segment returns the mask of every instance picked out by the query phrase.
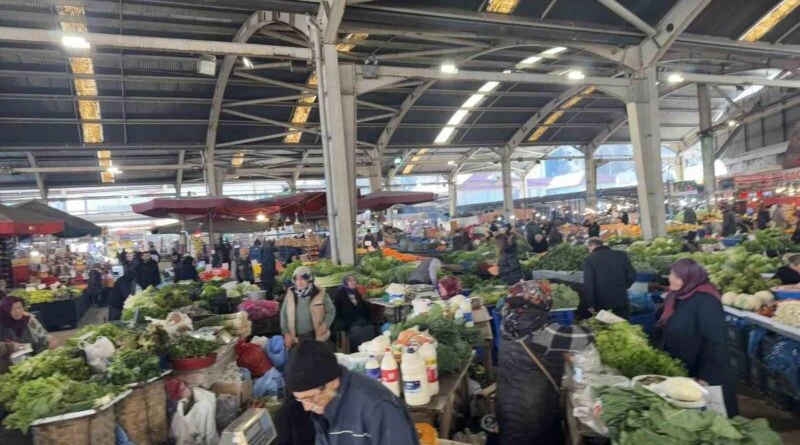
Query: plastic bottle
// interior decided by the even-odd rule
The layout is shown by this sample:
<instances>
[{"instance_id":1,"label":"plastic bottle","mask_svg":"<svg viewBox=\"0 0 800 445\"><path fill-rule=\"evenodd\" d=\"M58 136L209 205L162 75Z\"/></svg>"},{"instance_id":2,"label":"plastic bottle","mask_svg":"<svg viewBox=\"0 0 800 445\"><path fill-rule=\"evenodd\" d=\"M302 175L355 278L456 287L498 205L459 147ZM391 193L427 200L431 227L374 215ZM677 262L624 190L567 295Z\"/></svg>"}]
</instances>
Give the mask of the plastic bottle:
<instances>
[{"instance_id":1,"label":"plastic bottle","mask_svg":"<svg viewBox=\"0 0 800 445\"><path fill-rule=\"evenodd\" d=\"M438 362L436 349L434 345L430 343L424 343L419 350L419 354L425 362L428 385L428 392L431 397L438 395L439 391L438 372Z\"/></svg>"},{"instance_id":2,"label":"plastic bottle","mask_svg":"<svg viewBox=\"0 0 800 445\"><path fill-rule=\"evenodd\" d=\"M421 406L430 403L430 395L427 388L427 375L424 361L418 353L416 345L409 345L404 352L402 357L401 372L403 384L404 399L409 406Z\"/></svg>"},{"instance_id":3,"label":"plastic bottle","mask_svg":"<svg viewBox=\"0 0 800 445\"><path fill-rule=\"evenodd\" d=\"M471 299L464 299L460 309L461 309L466 327L474 327L472 308Z\"/></svg>"},{"instance_id":4,"label":"plastic bottle","mask_svg":"<svg viewBox=\"0 0 800 445\"><path fill-rule=\"evenodd\" d=\"M454 321L458 323L463 323L464 321L464 313L460 305L456 310L454 316Z\"/></svg>"},{"instance_id":5,"label":"plastic bottle","mask_svg":"<svg viewBox=\"0 0 800 445\"><path fill-rule=\"evenodd\" d=\"M380 378L382 382L395 396L400 397L400 373L395 359L390 348L387 347L382 358L380 369Z\"/></svg>"},{"instance_id":6,"label":"plastic bottle","mask_svg":"<svg viewBox=\"0 0 800 445\"><path fill-rule=\"evenodd\" d=\"M380 365L377 360L374 354L370 354L368 359L365 365L365 374L369 377L379 380L381 379L381 372Z\"/></svg>"}]
</instances>

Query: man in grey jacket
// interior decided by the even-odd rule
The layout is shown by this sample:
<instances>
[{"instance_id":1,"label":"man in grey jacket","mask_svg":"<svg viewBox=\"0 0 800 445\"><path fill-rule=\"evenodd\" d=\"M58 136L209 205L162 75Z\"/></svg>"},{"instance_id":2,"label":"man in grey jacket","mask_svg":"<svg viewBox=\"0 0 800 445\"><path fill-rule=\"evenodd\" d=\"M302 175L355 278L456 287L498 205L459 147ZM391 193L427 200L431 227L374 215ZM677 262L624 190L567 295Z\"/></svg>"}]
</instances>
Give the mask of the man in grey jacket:
<instances>
[{"instance_id":1,"label":"man in grey jacket","mask_svg":"<svg viewBox=\"0 0 800 445\"><path fill-rule=\"evenodd\" d=\"M285 374L287 388L302 405L306 412L310 412L316 433L316 445L419 445L417 434L412 420L403 403L378 381L359 373L352 372L339 365L334 354L320 342L304 340L293 350Z\"/></svg>"}]
</instances>

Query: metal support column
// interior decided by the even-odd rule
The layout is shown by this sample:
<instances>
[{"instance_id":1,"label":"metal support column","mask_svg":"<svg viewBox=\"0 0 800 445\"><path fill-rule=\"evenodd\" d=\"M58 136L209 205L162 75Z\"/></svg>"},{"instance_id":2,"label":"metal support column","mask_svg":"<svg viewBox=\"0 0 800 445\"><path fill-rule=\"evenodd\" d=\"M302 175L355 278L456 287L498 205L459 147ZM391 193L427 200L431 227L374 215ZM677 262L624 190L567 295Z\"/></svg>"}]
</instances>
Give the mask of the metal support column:
<instances>
[{"instance_id":1,"label":"metal support column","mask_svg":"<svg viewBox=\"0 0 800 445\"><path fill-rule=\"evenodd\" d=\"M596 212L597 210L597 165L593 150L589 147L585 147L585 176L586 192L585 205L586 209L590 209Z\"/></svg>"},{"instance_id":2,"label":"metal support column","mask_svg":"<svg viewBox=\"0 0 800 445\"><path fill-rule=\"evenodd\" d=\"M520 190L521 194L520 198L524 199L528 197L528 186L527 179L528 175L530 172L529 170L525 170L525 171L519 174L521 185Z\"/></svg>"},{"instance_id":3,"label":"metal support column","mask_svg":"<svg viewBox=\"0 0 800 445\"><path fill-rule=\"evenodd\" d=\"M451 175L447 178L448 188L449 210L449 214L451 219L456 217L457 211L457 199L458 195L457 188L456 175Z\"/></svg>"},{"instance_id":4,"label":"metal support column","mask_svg":"<svg viewBox=\"0 0 800 445\"><path fill-rule=\"evenodd\" d=\"M291 194L297 193L297 182L294 178L294 177L287 180L287 186L289 193L293 193Z\"/></svg>"},{"instance_id":5,"label":"metal support column","mask_svg":"<svg viewBox=\"0 0 800 445\"><path fill-rule=\"evenodd\" d=\"M675 179L677 182L681 182L685 180L685 161L683 153L677 153L675 159Z\"/></svg>"},{"instance_id":6,"label":"metal support column","mask_svg":"<svg viewBox=\"0 0 800 445\"><path fill-rule=\"evenodd\" d=\"M383 190L383 184L381 166L381 160L380 158L374 159L372 164L369 169L370 173L370 189L372 193L379 192Z\"/></svg>"},{"instance_id":7,"label":"metal support column","mask_svg":"<svg viewBox=\"0 0 800 445\"><path fill-rule=\"evenodd\" d=\"M636 171L638 197L640 209L640 224L644 239L652 239L666 234L664 196L659 125L659 109L656 70L652 66L635 74L626 105Z\"/></svg>"},{"instance_id":8,"label":"metal support column","mask_svg":"<svg viewBox=\"0 0 800 445\"><path fill-rule=\"evenodd\" d=\"M706 203L710 208L716 187L716 182L714 165L716 148L713 134L710 130L712 126L712 115L709 85L700 82L697 86L698 107L699 111L701 152L702 158L704 186Z\"/></svg>"},{"instance_id":9,"label":"metal support column","mask_svg":"<svg viewBox=\"0 0 800 445\"><path fill-rule=\"evenodd\" d=\"M355 139L356 129L355 68L352 64L339 66L335 45L335 41L323 42L320 29L312 25L311 30L311 39L314 46L315 62L318 75L318 95L325 171L328 215L330 234L331 258L336 263L353 265L356 259L355 250L356 235L355 226L356 213L355 172Z\"/></svg>"},{"instance_id":10,"label":"metal support column","mask_svg":"<svg viewBox=\"0 0 800 445\"><path fill-rule=\"evenodd\" d=\"M513 194L512 190L513 182L511 168L511 149L503 148L501 154L502 183L503 191L503 211L504 217L507 223L512 223L512 217L514 213Z\"/></svg>"}]
</instances>

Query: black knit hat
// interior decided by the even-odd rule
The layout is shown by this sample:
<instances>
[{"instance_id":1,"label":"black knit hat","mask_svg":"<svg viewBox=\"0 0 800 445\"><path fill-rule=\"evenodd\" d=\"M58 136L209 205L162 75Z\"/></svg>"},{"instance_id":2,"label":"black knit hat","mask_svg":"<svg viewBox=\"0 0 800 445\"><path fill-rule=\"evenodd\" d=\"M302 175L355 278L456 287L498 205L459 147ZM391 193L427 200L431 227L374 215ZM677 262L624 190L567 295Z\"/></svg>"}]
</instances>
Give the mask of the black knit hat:
<instances>
[{"instance_id":1,"label":"black knit hat","mask_svg":"<svg viewBox=\"0 0 800 445\"><path fill-rule=\"evenodd\" d=\"M341 371L335 356L324 343L311 340L303 340L292 351L284 373L287 389L292 392L303 392L318 388L340 377Z\"/></svg>"}]
</instances>

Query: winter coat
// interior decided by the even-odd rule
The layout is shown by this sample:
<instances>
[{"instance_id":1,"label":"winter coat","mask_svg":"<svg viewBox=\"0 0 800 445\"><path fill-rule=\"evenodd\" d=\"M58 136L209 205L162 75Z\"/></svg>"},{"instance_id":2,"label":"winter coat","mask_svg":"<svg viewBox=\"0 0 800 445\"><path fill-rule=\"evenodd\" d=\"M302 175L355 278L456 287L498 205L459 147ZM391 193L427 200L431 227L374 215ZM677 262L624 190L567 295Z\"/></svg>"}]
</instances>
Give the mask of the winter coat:
<instances>
[{"instance_id":1,"label":"winter coat","mask_svg":"<svg viewBox=\"0 0 800 445\"><path fill-rule=\"evenodd\" d=\"M500 277L506 284L511 285L518 283L523 278L522 271L518 256L518 248L514 239L512 237L503 249L502 248L500 259L498 263Z\"/></svg>"},{"instance_id":2,"label":"winter coat","mask_svg":"<svg viewBox=\"0 0 800 445\"><path fill-rule=\"evenodd\" d=\"M561 352L547 352L544 347L532 343L527 335L540 327L533 314L523 313L518 315L515 324L516 333L512 333L504 324L499 349L496 403L497 418L500 428L499 445L524 445L557 444L563 443L561 436L559 395L547 376L529 356L517 339L521 337L526 338L526 345L547 370L556 382L561 382L564 368L563 356Z\"/></svg>"},{"instance_id":3,"label":"winter coat","mask_svg":"<svg viewBox=\"0 0 800 445\"><path fill-rule=\"evenodd\" d=\"M599 237L600 235L600 225L595 222L588 225L587 224L588 232L588 236L591 237Z\"/></svg>"},{"instance_id":4,"label":"winter coat","mask_svg":"<svg viewBox=\"0 0 800 445\"><path fill-rule=\"evenodd\" d=\"M326 407L323 415L311 414L317 436L316 445L419 445L419 440L412 420L402 401L393 395L383 384L360 373L353 372L341 367L341 382L336 396Z\"/></svg>"},{"instance_id":5,"label":"winter coat","mask_svg":"<svg viewBox=\"0 0 800 445\"><path fill-rule=\"evenodd\" d=\"M133 284L126 274L124 276L117 279L111 290L108 303L110 307L121 310L123 309L126 300L133 292Z\"/></svg>"},{"instance_id":6,"label":"winter coat","mask_svg":"<svg viewBox=\"0 0 800 445\"><path fill-rule=\"evenodd\" d=\"M251 258L249 255L246 257L237 257L235 261L236 272L236 276L239 282L244 282L246 281L251 283L254 281L253 276L253 271L251 263Z\"/></svg>"},{"instance_id":7,"label":"winter coat","mask_svg":"<svg viewBox=\"0 0 800 445\"><path fill-rule=\"evenodd\" d=\"M275 425L277 432L276 445L314 445L315 441L315 434L310 414L304 410L301 404L292 397L286 399L275 415Z\"/></svg>"},{"instance_id":8,"label":"winter coat","mask_svg":"<svg viewBox=\"0 0 800 445\"><path fill-rule=\"evenodd\" d=\"M773 278L774 279L780 280L782 284L786 285L790 285L800 283L800 274L794 270L787 266L781 266L777 271Z\"/></svg>"},{"instance_id":9,"label":"winter coat","mask_svg":"<svg viewBox=\"0 0 800 445\"><path fill-rule=\"evenodd\" d=\"M335 318L331 329L334 331L347 331L351 326L359 321L369 323L370 317L369 307L360 294L356 291L356 304L353 304L347 292L340 286L333 295L333 302L335 309Z\"/></svg>"},{"instance_id":10,"label":"winter coat","mask_svg":"<svg viewBox=\"0 0 800 445\"><path fill-rule=\"evenodd\" d=\"M161 282L161 275L158 267L158 263L152 260L140 262L136 269L137 282L142 289L145 289L150 286L158 286Z\"/></svg>"},{"instance_id":11,"label":"winter coat","mask_svg":"<svg viewBox=\"0 0 800 445\"><path fill-rule=\"evenodd\" d=\"M541 242L536 242L534 238L533 242L529 244L531 244L533 254L534 253L542 253L547 252L548 248L548 243L546 239L542 238Z\"/></svg>"},{"instance_id":12,"label":"winter coat","mask_svg":"<svg viewBox=\"0 0 800 445\"><path fill-rule=\"evenodd\" d=\"M766 229L771 219L770 216L769 211L765 209L761 209L757 214L757 227L760 231Z\"/></svg>"},{"instance_id":13,"label":"winter coat","mask_svg":"<svg viewBox=\"0 0 800 445\"><path fill-rule=\"evenodd\" d=\"M176 266L175 271L175 281L182 281L186 280L199 281L199 275L194 265L185 263L182 262Z\"/></svg>"},{"instance_id":14,"label":"winter coat","mask_svg":"<svg viewBox=\"0 0 800 445\"><path fill-rule=\"evenodd\" d=\"M30 344L36 355L48 348L48 333L38 320L34 316L29 317L27 326L22 330L22 334L18 335L12 328L4 326L0 326L0 341L12 341L18 343L25 343Z\"/></svg>"},{"instance_id":15,"label":"winter coat","mask_svg":"<svg viewBox=\"0 0 800 445\"><path fill-rule=\"evenodd\" d=\"M725 237L731 236L735 234L737 230L736 216L733 211L726 211L723 216L722 229L722 236Z\"/></svg>"},{"instance_id":16,"label":"winter coat","mask_svg":"<svg viewBox=\"0 0 800 445\"><path fill-rule=\"evenodd\" d=\"M690 208L689 208L685 210L683 219L685 224L697 224L697 218L696 214L694 210Z\"/></svg>"},{"instance_id":17,"label":"winter coat","mask_svg":"<svg viewBox=\"0 0 800 445\"><path fill-rule=\"evenodd\" d=\"M720 299L706 293L698 292L690 298L676 301L676 310L659 333L663 350L684 363L690 377L704 380L713 386L721 385L729 416L735 416L738 412L734 387L735 379L730 363L727 349L725 317Z\"/></svg>"},{"instance_id":18,"label":"winter coat","mask_svg":"<svg viewBox=\"0 0 800 445\"><path fill-rule=\"evenodd\" d=\"M585 259L583 268L584 276L584 295L579 304L579 308L583 310L593 308L598 311L604 309L627 308L629 304L627 291L635 281L637 273L626 253L621 251L613 250L606 246L599 247Z\"/></svg>"},{"instance_id":19,"label":"winter coat","mask_svg":"<svg viewBox=\"0 0 800 445\"><path fill-rule=\"evenodd\" d=\"M270 243L263 243L261 250L261 267L260 278L263 283L268 283L270 288L274 285L276 273L274 249Z\"/></svg>"},{"instance_id":20,"label":"winter coat","mask_svg":"<svg viewBox=\"0 0 800 445\"><path fill-rule=\"evenodd\" d=\"M537 223L532 221L526 225L526 238L529 244L533 245L535 238L535 234L542 233L542 229L541 225Z\"/></svg>"}]
</instances>

